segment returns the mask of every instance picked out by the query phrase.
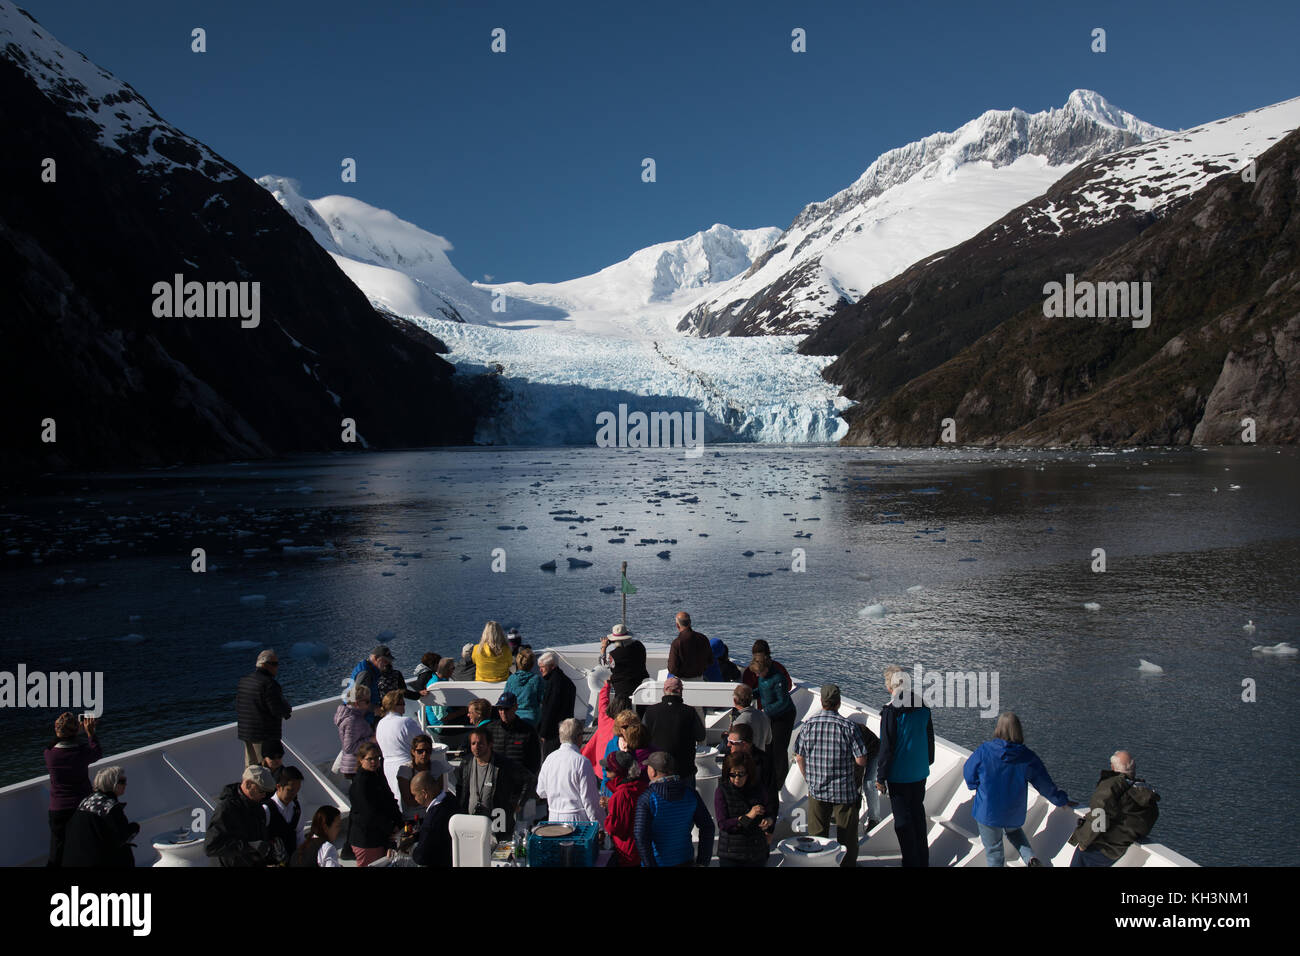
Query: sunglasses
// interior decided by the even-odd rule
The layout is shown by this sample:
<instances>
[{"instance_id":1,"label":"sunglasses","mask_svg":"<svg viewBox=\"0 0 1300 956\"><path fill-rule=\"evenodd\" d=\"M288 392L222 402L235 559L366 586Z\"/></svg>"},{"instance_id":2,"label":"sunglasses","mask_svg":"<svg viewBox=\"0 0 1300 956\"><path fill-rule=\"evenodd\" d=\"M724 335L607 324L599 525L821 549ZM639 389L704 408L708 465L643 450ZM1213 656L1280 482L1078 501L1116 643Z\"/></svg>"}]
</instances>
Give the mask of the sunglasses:
<instances>
[{"instance_id":1,"label":"sunglasses","mask_svg":"<svg viewBox=\"0 0 1300 956\"><path fill-rule=\"evenodd\" d=\"M732 772L727 775L731 779L735 779L747 777L747 773L743 771L739 772Z\"/></svg>"},{"instance_id":2,"label":"sunglasses","mask_svg":"<svg viewBox=\"0 0 1300 956\"><path fill-rule=\"evenodd\" d=\"M422 753L431 753L431 748L423 747L425 748L413 748L412 752L417 754Z\"/></svg>"}]
</instances>

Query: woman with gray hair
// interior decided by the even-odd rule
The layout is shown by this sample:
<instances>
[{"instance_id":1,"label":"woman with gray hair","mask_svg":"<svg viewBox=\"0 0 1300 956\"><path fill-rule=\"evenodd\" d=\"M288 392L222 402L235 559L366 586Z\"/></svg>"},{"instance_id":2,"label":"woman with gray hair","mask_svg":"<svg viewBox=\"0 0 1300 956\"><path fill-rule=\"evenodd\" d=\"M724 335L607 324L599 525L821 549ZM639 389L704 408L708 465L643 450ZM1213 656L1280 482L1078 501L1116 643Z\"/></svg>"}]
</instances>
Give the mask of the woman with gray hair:
<instances>
[{"instance_id":1,"label":"woman with gray hair","mask_svg":"<svg viewBox=\"0 0 1300 956\"><path fill-rule=\"evenodd\" d=\"M68 823L63 861L65 867L125 868L135 866L131 841L139 831L139 824L127 822L122 799L127 783L126 773L120 765L99 769L95 776L91 795L82 800Z\"/></svg>"},{"instance_id":2,"label":"woman with gray hair","mask_svg":"<svg viewBox=\"0 0 1300 956\"><path fill-rule=\"evenodd\" d=\"M982 744L965 762L964 775L967 786L976 791L972 810L986 854L987 866L1003 868L1005 861L1003 835L1017 850L1027 866L1041 866L1023 830L1027 808L1027 785L1031 784L1055 806L1072 805L1066 793L1055 785L1039 757L1023 744L1023 732L1017 714L1005 711L998 719L993 739Z\"/></svg>"},{"instance_id":3,"label":"woman with gray hair","mask_svg":"<svg viewBox=\"0 0 1300 956\"><path fill-rule=\"evenodd\" d=\"M600 822L601 814L598 802L597 782L592 766L579 750L583 736L583 724L575 718L569 717L560 722L558 730L560 746L543 761L535 789L538 799L548 802L547 820L561 822Z\"/></svg>"},{"instance_id":4,"label":"woman with gray hair","mask_svg":"<svg viewBox=\"0 0 1300 956\"><path fill-rule=\"evenodd\" d=\"M358 769L357 751L362 744L375 739L375 734L366 716L370 712L371 694L369 687L364 684L354 684L348 691L347 702L337 708L334 720L339 735L341 748L332 768L337 773L350 780Z\"/></svg>"}]
</instances>

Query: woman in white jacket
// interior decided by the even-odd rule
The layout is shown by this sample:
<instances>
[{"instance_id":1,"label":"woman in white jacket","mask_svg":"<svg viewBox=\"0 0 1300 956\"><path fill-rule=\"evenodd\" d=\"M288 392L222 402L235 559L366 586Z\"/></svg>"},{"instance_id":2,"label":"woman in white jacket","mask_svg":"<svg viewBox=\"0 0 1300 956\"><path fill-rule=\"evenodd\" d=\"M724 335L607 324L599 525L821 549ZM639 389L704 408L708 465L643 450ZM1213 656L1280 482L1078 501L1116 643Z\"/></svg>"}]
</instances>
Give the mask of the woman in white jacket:
<instances>
[{"instance_id":1,"label":"woman in white jacket","mask_svg":"<svg viewBox=\"0 0 1300 956\"><path fill-rule=\"evenodd\" d=\"M384 776L400 806L400 792L398 784L398 771L403 762L407 760L413 739L422 732L418 722L413 718L405 716L405 695L400 689L387 692L382 701L383 714L376 726L375 736L382 753Z\"/></svg>"}]
</instances>

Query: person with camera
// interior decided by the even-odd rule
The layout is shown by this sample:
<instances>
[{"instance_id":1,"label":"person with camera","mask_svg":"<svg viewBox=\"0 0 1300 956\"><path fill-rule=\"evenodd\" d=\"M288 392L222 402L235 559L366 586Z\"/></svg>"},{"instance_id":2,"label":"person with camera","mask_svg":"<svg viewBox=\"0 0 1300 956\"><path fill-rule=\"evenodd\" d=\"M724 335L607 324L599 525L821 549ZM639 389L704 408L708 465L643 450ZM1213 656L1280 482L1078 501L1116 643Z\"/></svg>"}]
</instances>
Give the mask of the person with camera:
<instances>
[{"instance_id":1,"label":"person with camera","mask_svg":"<svg viewBox=\"0 0 1300 956\"><path fill-rule=\"evenodd\" d=\"M455 789L458 812L491 818L493 836L500 841L513 832L517 806L516 769L508 758L494 752L492 730L488 727L474 727L468 734L471 755L464 760L456 770Z\"/></svg>"},{"instance_id":2,"label":"person with camera","mask_svg":"<svg viewBox=\"0 0 1300 956\"><path fill-rule=\"evenodd\" d=\"M103 757L102 748L96 737L96 718L84 713L79 721L70 711L59 715L55 722L55 739L43 752L50 778L49 791L50 796L48 812L51 836L47 867L61 867L64 850L66 830L69 822L81 802L92 794L92 788L88 773L88 766ZM84 730L88 739L84 742L78 741L79 733Z\"/></svg>"}]
</instances>

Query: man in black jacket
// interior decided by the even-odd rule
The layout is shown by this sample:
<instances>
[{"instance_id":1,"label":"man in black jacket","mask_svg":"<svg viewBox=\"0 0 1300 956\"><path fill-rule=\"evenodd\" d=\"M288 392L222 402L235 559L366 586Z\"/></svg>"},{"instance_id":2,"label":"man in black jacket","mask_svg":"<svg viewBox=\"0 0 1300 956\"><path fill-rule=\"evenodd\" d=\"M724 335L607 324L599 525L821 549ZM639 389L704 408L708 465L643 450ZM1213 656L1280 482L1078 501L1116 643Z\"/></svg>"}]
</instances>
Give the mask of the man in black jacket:
<instances>
[{"instance_id":1,"label":"man in black jacket","mask_svg":"<svg viewBox=\"0 0 1300 956\"><path fill-rule=\"evenodd\" d=\"M281 767L278 775L274 774L276 787L275 792L264 801L269 811L268 837L280 840L287 854L291 855L296 848L301 832L302 809L298 797L304 777L298 767L287 765Z\"/></svg>"},{"instance_id":2,"label":"man in black jacket","mask_svg":"<svg viewBox=\"0 0 1300 956\"><path fill-rule=\"evenodd\" d=\"M513 763L493 750L491 732L487 726L472 729L468 733L470 753L458 767L455 776L456 812L489 817L494 840L508 839L514 830L515 816L519 808L516 801L518 791L515 781L517 775Z\"/></svg>"},{"instance_id":3,"label":"man in black jacket","mask_svg":"<svg viewBox=\"0 0 1300 956\"><path fill-rule=\"evenodd\" d=\"M262 767L250 766L245 769L241 782L225 785L205 836L205 852L208 857L217 857L221 866L228 867L268 866L286 858L281 844L270 838L268 831L269 812L263 802L275 789L275 782L269 771Z\"/></svg>"},{"instance_id":4,"label":"man in black jacket","mask_svg":"<svg viewBox=\"0 0 1300 956\"><path fill-rule=\"evenodd\" d=\"M696 744L705 741L706 732L699 714L695 708L685 705L682 696L682 681L673 675L664 682L664 695L660 703L649 707L642 720L648 731L651 749L667 751L674 757L678 774L684 782L693 787L697 768L695 762Z\"/></svg>"},{"instance_id":5,"label":"man in black jacket","mask_svg":"<svg viewBox=\"0 0 1300 956\"><path fill-rule=\"evenodd\" d=\"M540 709L537 729L542 743L542 754L543 758L559 748L559 725L562 720L575 716L576 689L573 683L560 667L557 655L549 651L542 654L538 661L538 669L545 682L545 688Z\"/></svg>"},{"instance_id":6,"label":"man in black jacket","mask_svg":"<svg viewBox=\"0 0 1300 956\"><path fill-rule=\"evenodd\" d=\"M541 767L541 747L539 737L533 725L517 716L517 698L513 692L507 691L501 694L495 705L497 718L487 725L493 735L493 750L511 761L517 772L515 783L520 792L515 795L516 804L522 804L530 794L532 785L536 779Z\"/></svg>"},{"instance_id":7,"label":"man in black jacket","mask_svg":"<svg viewBox=\"0 0 1300 956\"><path fill-rule=\"evenodd\" d=\"M413 797L424 812L416 842L412 849L412 859L418 866L451 867L453 858L452 839L450 833L450 819L457 811L456 797L448 792L443 786L443 775L451 768L439 758L432 762L430 771L421 771L412 778L411 788Z\"/></svg>"},{"instance_id":8,"label":"man in black jacket","mask_svg":"<svg viewBox=\"0 0 1300 956\"><path fill-rule=\"evenodd\" d=\"M1069 867L1111 867L1124 855L1131 844L1148 835L1157 819L1159 795L1143 779L1136 777L1136 762L1129 752L1120 750L1112 756L1109 770L1102 771L1095 791L1090 801L1090 812L1079 820L1068 842L1076 847Z\"/></svg>"},{"instance_id":9,"label":"man in black jacket","mask_svg":"<svg viewBox=\"0 0 1300 956\"><path fill-rule=\"evenodd\" d=\"M239 680L237 691L236 705L237 721L237 737L245 744L245 766L260 765L263 759L262 746L270 741L279 742L281 735L281 721L291 717L291 709L276 678L279 663L276 651L267 649L258 655L255 671Z\"/></svg>"}]
</instances>

